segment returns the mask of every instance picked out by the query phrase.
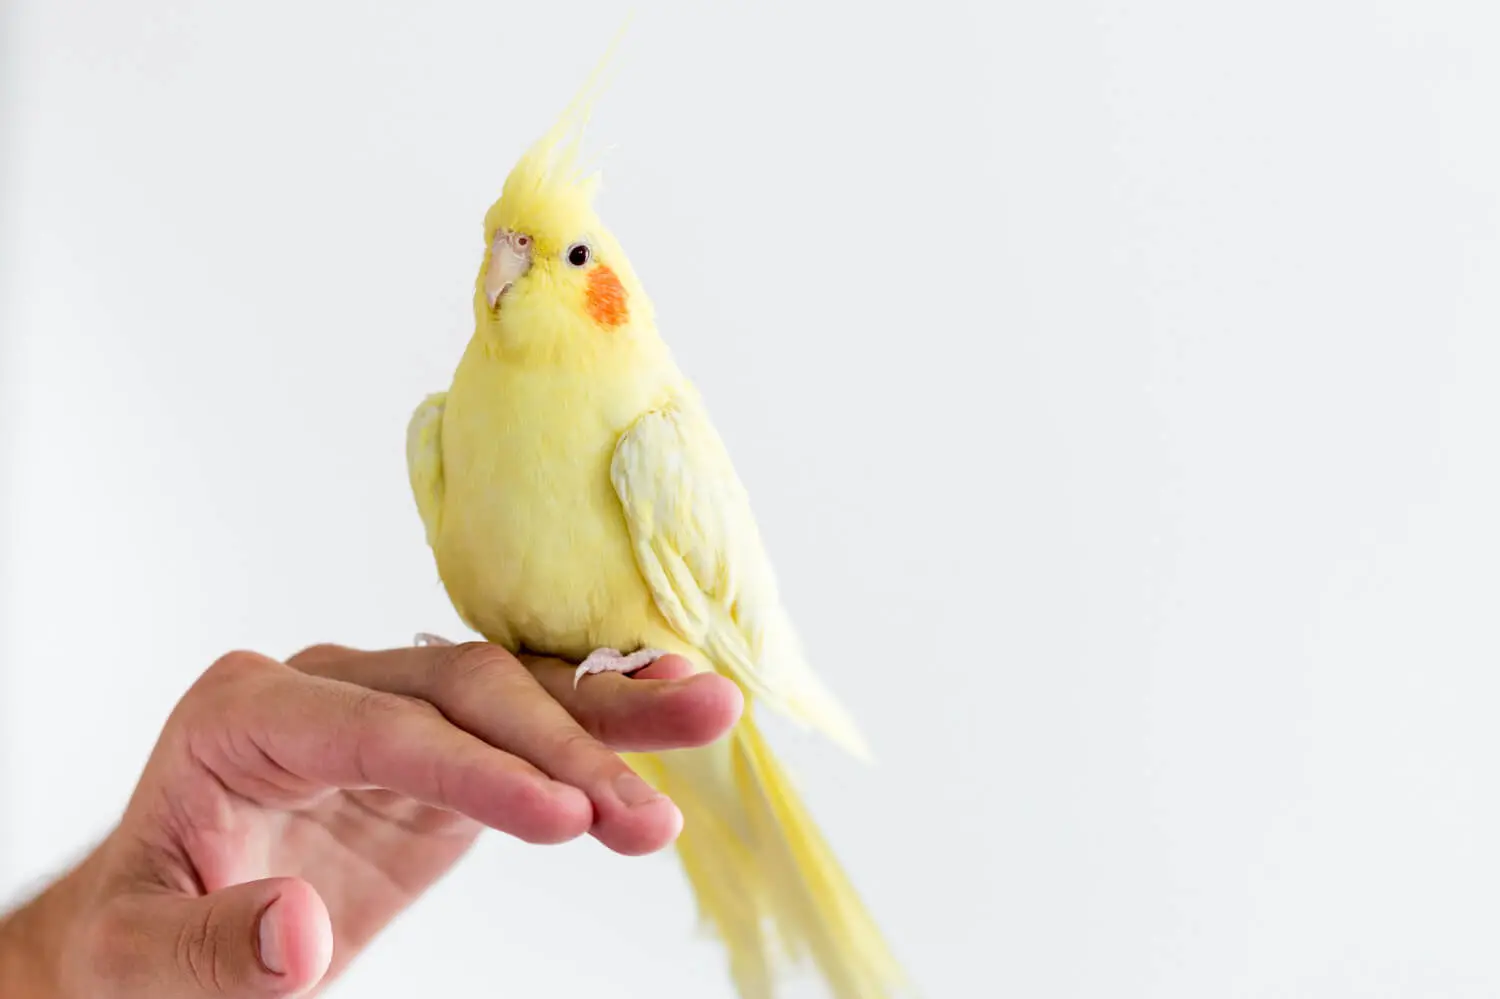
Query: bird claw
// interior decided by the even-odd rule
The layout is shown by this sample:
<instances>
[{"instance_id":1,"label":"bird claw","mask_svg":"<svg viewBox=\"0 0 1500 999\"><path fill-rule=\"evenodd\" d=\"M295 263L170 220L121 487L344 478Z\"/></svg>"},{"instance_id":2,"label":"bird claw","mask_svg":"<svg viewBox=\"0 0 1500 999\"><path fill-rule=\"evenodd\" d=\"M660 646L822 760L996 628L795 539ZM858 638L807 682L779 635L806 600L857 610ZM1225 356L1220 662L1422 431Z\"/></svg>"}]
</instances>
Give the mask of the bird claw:
<instances>
[{"instance_id":1,"label":"bird claw","mask_svg":"<svg viewBox=\"0 0 1500 999\"><path fill-rule=\"evenodd\" d=\"M642 649L626 655L613 648L600 648L591 653L576 669L573 684L575 690L584 675L608 672L631 673L647 667L663 657L667 653L653 649Z\"/></svg>"}]
</instances>

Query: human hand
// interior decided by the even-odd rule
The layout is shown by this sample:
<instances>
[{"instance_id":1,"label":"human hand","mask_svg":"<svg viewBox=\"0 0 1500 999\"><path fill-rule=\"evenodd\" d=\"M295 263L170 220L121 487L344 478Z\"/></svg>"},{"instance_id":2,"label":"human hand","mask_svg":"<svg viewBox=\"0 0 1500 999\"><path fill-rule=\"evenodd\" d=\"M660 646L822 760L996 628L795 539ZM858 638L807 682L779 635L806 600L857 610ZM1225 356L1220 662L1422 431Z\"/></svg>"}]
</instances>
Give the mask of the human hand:
<instances>
[{"instance_id":1,"label":"human hand","mask_svg":"<svg viewBox=\"0 0 1500 999\"><path fill-rule=\"evenodd\" d=\"M676 807L637 777L614 751L652 751L703 745L723 735L739 716L743 699L731 682L670 656L631 677L605 673L573 688L573 667L555 660L515 658L493 645L473 644L364 652L336 646L315 646L281 663L250 653L231 653L208 669L173 710L119 826L79 867L1 928L0 984L7 986L5 945L28 953L27 996L102 999L305 996L338 973L379 931L457 861L486 825L533 843L560 843L587 832L623 855L655 852L674 841L682 822Z\"/></svg>"}]
</instances>

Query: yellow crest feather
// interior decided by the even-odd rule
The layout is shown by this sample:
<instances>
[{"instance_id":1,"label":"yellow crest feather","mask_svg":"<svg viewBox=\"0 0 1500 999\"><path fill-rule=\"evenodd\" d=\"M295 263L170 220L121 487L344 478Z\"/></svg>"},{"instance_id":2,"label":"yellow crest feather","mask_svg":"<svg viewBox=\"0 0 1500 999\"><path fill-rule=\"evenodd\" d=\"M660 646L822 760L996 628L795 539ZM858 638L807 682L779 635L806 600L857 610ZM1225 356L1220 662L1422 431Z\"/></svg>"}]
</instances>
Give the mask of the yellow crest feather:
<instances>
[{"instance_id":1,"label":"yellow crest feather","mask_svg":"<svg viewBox=\"0 0 1500 999\"><path fill-rule=\"evenodd\" d=\"M500 228L527 232L534 237L543 253L558 250L558 243L571 239L594 224L593 199L600 185L600 173L587 169L580 156L583 135L594 104L604 89L603 77L630 22L627 18L582 87L553 124L520 158L506 178L500 197L485 215L485 239L488 244Z\"/></svg>"}]
</instances>

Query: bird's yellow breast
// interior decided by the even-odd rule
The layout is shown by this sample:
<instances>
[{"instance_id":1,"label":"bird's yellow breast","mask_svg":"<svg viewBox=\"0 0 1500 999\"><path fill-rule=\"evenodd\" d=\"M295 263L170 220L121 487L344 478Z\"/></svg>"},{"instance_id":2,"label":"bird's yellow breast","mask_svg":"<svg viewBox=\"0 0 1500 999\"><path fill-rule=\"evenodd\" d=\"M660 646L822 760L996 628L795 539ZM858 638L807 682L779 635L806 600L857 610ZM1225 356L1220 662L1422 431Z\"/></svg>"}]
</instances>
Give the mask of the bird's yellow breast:
<instances>
[{"instance_id":1,"label":"bird's yellow breast","mask_svg":"<svg viewBox=\"0 0 1500 999\"><path fill-rule=\"evenodd\" d=\"M438 571L460 615L491 642L579 660L600 646L627 649L648 645L666 627L637 568L624 516L610 478L610 465L618 439L640 415L670 398L674 373L630 365L576 367L510 364L476 344L465 355L448 394L441 432L445 486L441 524L435 548Z\"/></svg>"}]
</instances>

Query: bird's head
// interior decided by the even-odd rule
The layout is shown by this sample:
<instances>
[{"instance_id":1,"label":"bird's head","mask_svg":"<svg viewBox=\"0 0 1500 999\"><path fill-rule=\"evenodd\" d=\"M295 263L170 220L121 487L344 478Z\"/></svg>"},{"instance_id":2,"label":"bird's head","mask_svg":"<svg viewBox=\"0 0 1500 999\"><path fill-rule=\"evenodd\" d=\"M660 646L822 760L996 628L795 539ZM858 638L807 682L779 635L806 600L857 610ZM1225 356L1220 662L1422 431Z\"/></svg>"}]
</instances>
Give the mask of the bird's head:
<instances>
[{"instance_id":1,"label":"bird's head","mask_svg":"<svg viewBox=\"0 0 1500 999\"><path fill-rule=\"evenodd\" d=\"M588 86L553 126L518 160L507 177L500 197L485 215L485 256L475 285L474 306L478 331L504 346L549 353L595 347L605 339L620 340L653 333L652 306L617 241L596 215L592 202L599 185L598 173L586 173L578 164L578 149L588 106Z\"/></svg>"}]
</instances>

